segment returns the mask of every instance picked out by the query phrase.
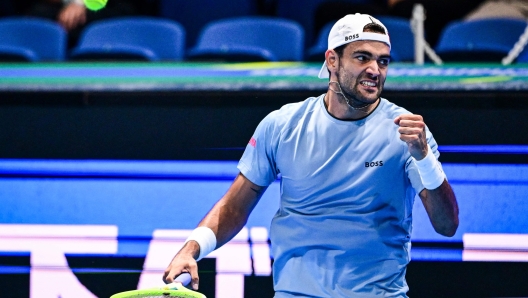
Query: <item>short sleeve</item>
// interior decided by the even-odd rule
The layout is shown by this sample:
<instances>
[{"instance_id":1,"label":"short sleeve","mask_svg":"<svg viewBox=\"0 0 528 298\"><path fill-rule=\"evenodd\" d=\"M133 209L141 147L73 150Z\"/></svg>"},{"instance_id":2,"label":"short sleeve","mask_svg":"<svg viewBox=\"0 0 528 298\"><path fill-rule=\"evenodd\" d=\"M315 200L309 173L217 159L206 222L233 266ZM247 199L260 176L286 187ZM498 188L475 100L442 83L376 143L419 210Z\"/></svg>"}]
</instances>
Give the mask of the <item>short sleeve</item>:
<instances>
[{"instance_id":1,"label":"short sleeve","mask_svg":"<svg viewBox=\"0 0 528 298\"><path fill-rule=\"evenodd\" d=\"M408 177L413 187L417 194L418 194L425 188L422 183L421 178L415 163L414 159L410 155L408 159L407 158L405 169ZM426 128L426 135L427 141L432 151L438 161L440 154L438 150L438 146L436 141L427 127ZM440 166L441 168L441 164L439 162Z\"/></svg>"},{"instance_id":2,"label":"short sleeve","mask_svg":"<svg viewBox=\"0 0 528 298\"><path fill-rule=\"evenodd\" d=\"M241 159L238 164L238 168L245 177L255 184L261 186L268 186L277 178L278 172L275 160L276 152L278 145L279 134L275 117L277 116L277 112L272 112L261 121L248 143Z\"/></svg>"}]
</instances>

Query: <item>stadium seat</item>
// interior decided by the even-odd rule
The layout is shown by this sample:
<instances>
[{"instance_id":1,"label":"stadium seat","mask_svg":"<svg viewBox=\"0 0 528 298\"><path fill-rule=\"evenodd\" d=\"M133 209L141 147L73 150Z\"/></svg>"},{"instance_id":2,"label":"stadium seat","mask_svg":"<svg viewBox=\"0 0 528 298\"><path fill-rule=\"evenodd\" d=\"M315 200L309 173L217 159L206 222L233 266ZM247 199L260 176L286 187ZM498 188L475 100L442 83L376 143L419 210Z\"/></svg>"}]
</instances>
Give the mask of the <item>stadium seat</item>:
<instances>
[{"instance_id":1,"label":"stadium seat","mask_svg":"<svg viewBox=\"0 0 528 298\"><path fill-rule=\"evenodd\" d=\"M470 21L458 21L448 24L441 34L438 44L435 49L438 55L445 61L465 61L500 62L502 58L507 55L527 26L527 22L523 20L511 19L498 19L486 19Z\"/></svg>"},{"instance_id":2,"label":"stadium seat","mask_svg":"<svg viewBox=\"0 0 528 298\"><path fill-rule=\"evenodd\" d=\"M212 22L205 27L200 35L197 45L188 52L187 59L198 60L246 61L300 61L303 59L304 43L304 32L301 26L294 21L283 19L267 17L243 17L239 18L232 18Z\"/></svg>"},{"instance_id":3,"label":"stadium seat","mask_svg":"<svg viewBox=\"0 0 528 298\"><path fill-rule=\"evenodd\" d=\"M389 32L391 44L391 51L392 61L408 61L410 62L414 60L414 37L410 25L410 21L404 18L384 16L375 17L384 24ZM305 60L308 61L322 61L324 58L324 54L327 50L328 38L329 33L334 23L333 21L324 26L321 30L315 45L308 50Z\"/></svg>"},{"instance_id":4,"label":"stadium seat","mask_svg":"<svg viewBox=\"0 0 528 298\"><path fill-rule=\"evenodd\" d=\"M315 14L318 7L325 2L337 1L335 0L305 0L301 1L295 0L278 0L276 3L276 16L296 21L302 26L305 31L306 39L306 47L314 43L317 37L317 33L314 28ZM370 0L341 0L338 2L345 2L359 4L368 3Z\"/></svg>"},{"instance_id":5,"label":"stadium seat","mask_svg":"<svg viewBox=\"0 0 528 298\"><path fill-rule=\"evenodd\" d=\"M517 63L528 63L528 46L525 46L524 50L520 53L516 60Z\"/></svg>"},{"instance_id":6,"label":"stadium seat","mask_svg":"<svg viewBox=\"0 0 528 298\"><path fill-rule=\"evenodd\" d=\"M195 46L198 36L205 25L213 21L228 18L247 16L253 16L257 15L256 1L240 0L195 0L191 1L173 0L160 0L160 9L159 16L174 20L181 24L186 29L186 44L188 48Z\"/></svg>"},{"instance_id":7,"label":"stadium seat","mask_svg":"<svg viewBox=\"0 0 528 298\"><path fill-rule=\"evenodd\" d=\"M386 16L377 16L376 18L385 25L389 33L391 45L391 51L392 61L399 62L413 62L415 58L414 55L414 35L411 28L410 20L405 18Z\"/></svg>"},{"instance_id":8,"label":"stadium seat","mask_svg":"<svg viewBox=\"0 0 528 298\"><path fill-rule=\"evenodd\" d=\"M65 59L66 45L66 33L61 26L54 22L49 20L37 18L16 17L0 18L0 60L5 61L26 61L30 62L49 61L61 61Z\"/></svg>"},{"instance_id":9,"label":"stadium seat","mask_svg":"<svg viewBox=\"0 0 528 298\"><path fill-rule=\"evenodd\" d=\"M524 46L516 58L511 62L522 63L528 63L528 44L525 44ZM518 43L520 43L520 45L527 42L528 36L521 36L523 37L519 37L519 39ZM528 34L528 24L527 22L527 27L525 27L525 32L524 30L523 34Z\"/></svg>"},{"instance_id":10,"label":"stadium seat","mask_svg":"<svg viewBox=\"0 0 528 298\"><path fill-rule=\"evenodd\" d=\"M332 27L334 26L334 22L330 22L332 23L328 23L321 29L315 44L307 50L305 61L323 61L325 56L324 55L327 49L328 45L328 36Z\"/></svg>"},{"instance_id":11,"label":"stadium seat","mask_svg":"<svg viewBox=\"0 0 528 298\"><path fill-rule=\"evenodd\" d=\"M70 60L124 60L157 61L167 60L178 61L183 60L185 51L185 31L180 24L174 21L160 18L144 17L125 17L104 20L92 23L85 28L81 35L78 46L71 51L70 56Z\"/></svg>"}]
</instances>

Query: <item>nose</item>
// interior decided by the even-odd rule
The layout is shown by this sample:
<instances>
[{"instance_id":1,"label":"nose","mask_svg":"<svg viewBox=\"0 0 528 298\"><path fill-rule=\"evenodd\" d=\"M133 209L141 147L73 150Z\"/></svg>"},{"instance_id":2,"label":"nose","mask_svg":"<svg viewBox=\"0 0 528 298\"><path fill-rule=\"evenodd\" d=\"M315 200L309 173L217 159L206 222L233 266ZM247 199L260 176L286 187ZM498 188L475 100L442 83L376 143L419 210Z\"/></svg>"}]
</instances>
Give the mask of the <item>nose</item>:
<instances>
[{"instance_id":1,"label":"nose","mask_svg":"<svg viewBox=\"0 0 528 298\"><path fill-rule=\"evenodd\" d=\"M380 75L380 69L378 64L376 60L372 60L368 65L366 71L370 78L375 78Z\"/></svg>"}]
</instances>

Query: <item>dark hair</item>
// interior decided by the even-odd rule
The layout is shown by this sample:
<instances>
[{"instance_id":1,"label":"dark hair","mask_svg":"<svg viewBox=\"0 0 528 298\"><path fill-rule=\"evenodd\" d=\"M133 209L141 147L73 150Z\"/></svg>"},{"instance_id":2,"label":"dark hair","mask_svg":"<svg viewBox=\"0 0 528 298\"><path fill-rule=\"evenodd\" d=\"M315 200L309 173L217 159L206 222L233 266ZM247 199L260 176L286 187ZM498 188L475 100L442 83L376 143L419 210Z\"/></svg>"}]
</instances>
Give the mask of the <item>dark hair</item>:
<instances>
[{"instance_id":1,"label":"dark hair","mask_svg":"<svg viewBox=\"0 0 528 298\"><path fill-rule=\"evenodd\" d=\"M364 32L371 32L375 33L386 34L386 32L384 28L380 24L372 22L364 26L363 31ZM337 54L339 58L342 58L344 50L348 43L337 47L334 50ZM328 69L329 75L330 76L331 75L330 71Z\"/></svg>"},{"instance_id":2,"label":"dark hair","mask_svg":"<svg viewBox=\"0 0 528 298\"><path fill-rule=\"evenodd\" d=\"M376 23L369 23L363 27L363 32L371 32L375 33L386 34L386 32L385 30L380 24Z\"/></svg>"}]
</instances>

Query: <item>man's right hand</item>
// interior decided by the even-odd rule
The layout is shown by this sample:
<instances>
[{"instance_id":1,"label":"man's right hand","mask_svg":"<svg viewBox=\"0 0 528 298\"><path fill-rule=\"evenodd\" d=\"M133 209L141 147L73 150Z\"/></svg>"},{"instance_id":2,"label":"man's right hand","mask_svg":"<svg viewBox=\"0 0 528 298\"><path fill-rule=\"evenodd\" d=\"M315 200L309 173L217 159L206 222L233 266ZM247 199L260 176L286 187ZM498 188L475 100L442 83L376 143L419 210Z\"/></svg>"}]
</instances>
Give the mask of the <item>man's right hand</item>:
<instances>
[{"instance_id":1,"label":"man's right hand","mask_svg":"<svg viewBox=\"0 0 528 298\"><path fill-rule=\"evenodd\" d=\"M60 25L62 25L64 29L68 32L76 28L85 24L86 22L86 7L82 4L78 4L74 2L71 2L64 7L60 12L58 17L58 21Z\"/></svg>"},{"instance_id":2,"label":"man's right hand","mask_svg":"<svg viewBox=\"0 0 528 298\"><path fill-rule=\"evenodd\" d=\"M258 202L267 187L256 185L240 173L226 193L213 207L199 224L198 227L208 227L213 231L216 241L215 248L221 247L236 235L244 226L248 219L249 215ZM204 251L202 252L198 242L190 239L182 248L173 259L165 271L163 276L163 280L168 283L174 282L175 277L186 271L191 274L192 289L197 290L199 284L198 271L196 259L199 259L201 253L207 254L208 249L204 243Z\"/></svg>"},{"instance_id":3,"label":"man's right hand","mask_svg":"<svg viewBox=\"0 0 528 298\"><path fill-rule=\"evenodd\" d=\"M191 240L185 244L183 248L176 254L169 265L165 270L163 277L163 281L166 283L172 283L177 276L183 272L187 272L191 274L191 285L194 290L198 290L199 284L198 268L197 263L195 259L199 256L200 251L200 247L196 241Z\"/></svg>"}]
</instances>

